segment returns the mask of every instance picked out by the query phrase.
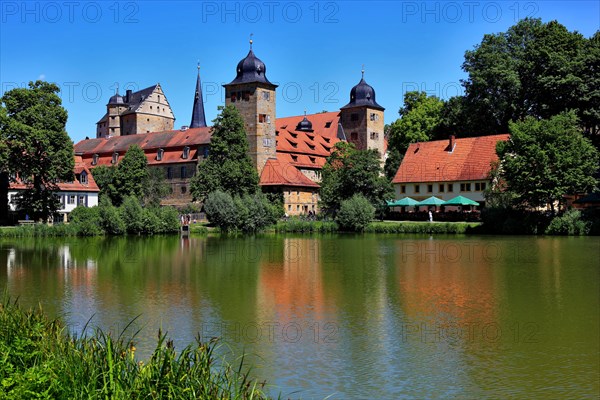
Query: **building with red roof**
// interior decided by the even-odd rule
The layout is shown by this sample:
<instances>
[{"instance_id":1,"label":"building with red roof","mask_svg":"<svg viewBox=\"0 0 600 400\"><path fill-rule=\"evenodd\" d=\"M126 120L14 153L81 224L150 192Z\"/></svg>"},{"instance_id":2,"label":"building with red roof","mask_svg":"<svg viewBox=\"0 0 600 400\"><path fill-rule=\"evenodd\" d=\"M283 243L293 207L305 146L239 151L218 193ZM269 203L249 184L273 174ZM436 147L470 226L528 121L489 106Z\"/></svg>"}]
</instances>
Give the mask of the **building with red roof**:
<instances>
[{"instance_id":1,"label":"building with red roof","mask_svg":"<svg viewBox=\"0 0 600 400\"><path fill-rule=\"evenodd\" d=\"M80 156L75 156L74 176L74 180L70 182L59 182L57 185L59 189L55 194L59 199L61 203L60 209L58 209L55 217L55 221L62 221L66 222L68 214L76 207L80 205L88 207L92 207L98 205L98 201L99 189L90 171ZM8 195L10 210L14 212L18 209L16 198L22 191L28 188L28 185L20 180L10 183Z\"/></svg>"},{"instance_id":2,"label":"building with red roof","mask_svg":"<svg viewBox=\"0 0 600 400\"><path fill-rule=\"evenodd\" d=\"M410 197L416 200L423 200L432 196L447 200L460 195L484 204L483 193L490 183L489 176L492 163L498 160L496 153L496 144L500 141L509 140L509 134L496 135L455 139L454 135L447 140L440 140L410 144L399 168L392 182L395 189L396 199Z\"/></svg>"},{"instance_id":3,"label":"building with red roof","mask_svg":"<svg viewBox=\"0 0 600 400\"><path fill-rule=\"evenodd\" d=\"M225 85L225 104L235 106L243 118L249 144L249 154L260 178L259 184L265 191L280 194L284 201L284 206L288 215L316 212L319 198L318 194L321 171L335 144L340 141L351 141L359 149L377 149L381 155L383 164L386 146L383 115L384 109L375 100L375 91L364 79L364 73L359 83L350 90L350 102L338 111L280 118L276 118L276 86L266 76L266 65L253 53L251 41L249 54L237 64L235 80ZM192 201L189 184L199 162L203 161L209 154L211 130L206 125L202 98L200 76L198 71L191 124L178 130L168 129L143 133L130 131L125 125L119 129L98 131L98 139L87 139L75 144L75 153L80 155L89 169L101 165L116 165L131 145L138 145L143 149L151 167L162 168L166 178L171 187L171 194L161 202L166 205L183 205ZM136 102L144 97L146 106L138 109L149 113L151 105L166 101L164 93L149 89L142 93L129 93L129 98L116 95L110 98L105 118L110 117L111 109L124 112L125 103ZM170 114L156 121L164 121Z\"/></svg>"}]
</instances>

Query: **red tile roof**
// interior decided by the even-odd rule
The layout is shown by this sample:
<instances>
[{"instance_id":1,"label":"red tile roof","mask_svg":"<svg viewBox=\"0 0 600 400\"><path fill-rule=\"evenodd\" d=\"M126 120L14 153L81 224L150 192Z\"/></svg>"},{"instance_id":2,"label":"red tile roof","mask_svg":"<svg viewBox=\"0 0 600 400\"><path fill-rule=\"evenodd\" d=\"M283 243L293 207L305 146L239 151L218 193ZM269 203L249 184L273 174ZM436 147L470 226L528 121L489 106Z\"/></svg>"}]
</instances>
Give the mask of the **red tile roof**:
<instances>
[{"instance_id":1,"label":"red tile roof","mask_svg":"<svg viewBox=\"0 0 600 400\"><path fill-rule=\"evenodd\" d=\"M277 145L276 149L278 154L278 159L285 161L294 166L302 168L310 168L321 169L330 153L333 147L339 140L337 136L340 117L338 112L328 112L306 115L307 119L312 123L313 132L302 131L296 130L297 125L305 116L303 115L276 119Z\"/></svg>"},{"instance_id":2,"label":"red tile roof","mask_svg":"<svg viewBox=\"0 0 600 400\"><path fill-rule=\"evenodd\" d=\"M87 155L92 154L111 154L116 151L124 154L130 146L137 145L145 150L152 149L191 146L210 143L211 127L204 127L202 128L190 128L186 130L176 130L160 132L155 132L107 138L89 139L78 142L74 147L75 153Z\"/></svg>"},{"instance_id":3,"label":"red tile roof","mask_svg":"<svg viewBox=\"0 0 600 400\"><path fill-rule=\"evenodd\" d=\"M285 161L273 158L269 158L266 163L261 174L259 184L261 186L283 186L306 187L318 188L320 186L308 178L294 166Z\"/></svg>"},{"instance_id":4,"label":"red tile roof","mask_svg":"<svg viewBox=\"0 0 600 400\"><path fill-rule=\"evenodd\" d=\"M87 175L87 183L82 183L76 179L71 182L60 182L57 184L61 192L62 191L99 192L99 189L92 175L83 161L81 156L75 156L75 161L74 174L80 174L84 171ZM28 186L20 181L9 184L9 189L16 190L23 190L28 188Z\"/></svg>"},{"instance_id":5,"label":"red tile roof","mask_svg":"<svg viewBox=\"0 0 600 400\"><path fill-rule=\"evenodd\" d=\"M505 141L509 139L509 134L495 135L456 139L453 151L449 151L449 140L441 140L428 142L414 143L410 145L398 170L392 182L394 183L443 182L477 180L487 179L490 168L490 164L498 159L495 150L498 141Z\"/></svg>"}]
</instances>

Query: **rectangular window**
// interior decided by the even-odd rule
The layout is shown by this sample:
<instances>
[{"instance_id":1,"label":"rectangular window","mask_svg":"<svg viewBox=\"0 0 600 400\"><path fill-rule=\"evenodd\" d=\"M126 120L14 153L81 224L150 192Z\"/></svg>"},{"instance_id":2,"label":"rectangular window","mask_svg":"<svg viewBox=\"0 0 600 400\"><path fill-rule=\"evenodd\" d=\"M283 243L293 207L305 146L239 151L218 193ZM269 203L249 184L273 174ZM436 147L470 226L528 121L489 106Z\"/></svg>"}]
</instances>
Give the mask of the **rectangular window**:
<instances>
[{"instance_id":1,"label":"rectangular window","mask_svg":"<svg viewBox=\"0 0 600 400\"><path fill-rule=\"evenodd\" d=\"M370 116L370 120L373 121L378 121L379 117L379 115L375 113L371 113Z\"/></svg>"},{"instance_id":2,"label":"rectangular window","mask_svg":"<svg viewBox=\"0 0 600 400\"><path fill-rule=\"evenodd\" d=\"M68 204L75 204L75 202L76 196L74 195L69 195L68 198Z\"/></svg>"},{"instance_id":3,"label":"rectangular window","mask_svg":"<svg viewBox=\"0 0 600 400\"><path fill-rule=\"evenodd\" d=\"M171 179L173 178L173 174L172 169L173 168L169 167L167 169L167 179Z\"/></svg>"},{"instance_id":4,"label":"rectangular window","mask_svg":"<svg viewBox=\"0 0 600 400\"><path fill-rule=\"evenodd\" d=\"M416 193L420 193L420 186L419 184L415 184L414 188L414 192Z\"/></svg>"},{"instance_id":5,"label":"rectangular window","mask_svg":"<svg viewBox=\"0 0 600 400\"><path fill-rule=\"evenodd\" d=\"M469 183L461 183L460 186L460 190L464 192L465 191L471 191L471 184Z\"/></svg>"},{"instance_id":6,"label":"rectangular window","mask_svg":"<svg viewBox=\"0 0 600 400\"><path fill-rule=\"evenodd\" d=\"M428 183L427 188L428 193L432 193L433 189L433 185L431 184L429 184Z\"/></svg>"},{"instance_id":7,"label":"rectangular window","mask_svg":"<svg viewBox=\"0 0 600 400\"><path fill-rule=\"evenodd\" d=\"M263 141L263 146L266 147L272 147L272 139L268 138L264 138Z\"/></svg>"},{"instance_id":8,"label":"rectangular window","mask_svg":"<svg viewBox=\"0 0 600 400\"><path fill-rule=\"evenodd\" d=\"M371 132L370 137L373 140L378 140L378 133L376 132Z\"/></svg>"},{"instance_id":9,"label":"rectangular window","mask_svg":"<svg viewBox=\"0 0 600 400\"><path fill-rule=\"evenodd\" d=\"M447 191L449 192L453 192L453 184L448 184L447 187Z\"/></svg>"},{"instance_id":10,"label":"rectangular window","mask_svg":"<svg viewBox=\"0 0 600 400\"><path fill-rule=\"evenodd\" d=\"M87 174L84 172L83 171L80 175L80 183L82 184L86 184L88 183Z\"/></svg>"},{"instance_id":11,"label":"rectangular window","mask_svg":"<svg viewBox=\"0 0 600 400\"><path fill-rule=\"evenodd\" d=\"M85 205L85 197L82 195L81 194L78 198L78 205Z\"/></svg>"},{"instance_id":12,"label":"rectangular window","mask_svg":"<svg viewBox=\"0 0 600 400\"><path fill-rule=\"evenodd\" d=\"M266 91L261 92L263 93L263 99L266 100L270 100L270 93Z\"/></svg>"},{"instance_id":13,"label":"rectangular window","mask_svg":"<svg viewBox=\"0 0 600 400\"><path fill-rule=\"evenodd\" d=\"M406 193L406 185L401 185L401 193L404 194Z\"/></svg>"},{"instance_id":14,"label":"rectangular window","mask_svg":"<svg viewBox=\"0 0 600 400\"><path fill-rule=\"evenodd\" d=\"M444 184L439 184L439 192L442 193L444 192L445 186Z\"/></svg>"},{"instance_id":15,"label":"rectangular window","mask_svg":"<svg viewBox=\"0 0 600 400\"><path fill-rule=\"evenodd\" d=\"M481 191L487 190L486 189L486 182L482 182L481 185Z\"/></svg>"},{"instance_id":16,"label":"rectangular window","mask_svg":"<svg viewBox=\"0 0 600 400\"><path fill-rule=\"evenodd\" d=\"M185 166L182 166L181 169L181 178L185 178L186 177L186 173L187 171Z\"/></svg>"},{"instance_id":17,"label":"rectangular window","mask_svg":"<svg viewBox=\"0 0 600 400\"><path fill-rule=\"evenodd\" d=\"M358 121L359 117L357 113L353 113L352 115L351 113L351 121Z\"/></svg>"},{"instance_id":18,"label":"rectangular window","mask_svg":"<svg viewBox=\"0 0 600 400\"><path fill-rule=\"evenodd\" d=\"M185 146L182 153L182 157L183 159L187 159L189 157L189 153L190 149L189 146Z\"/></svg>"}]
</instances>

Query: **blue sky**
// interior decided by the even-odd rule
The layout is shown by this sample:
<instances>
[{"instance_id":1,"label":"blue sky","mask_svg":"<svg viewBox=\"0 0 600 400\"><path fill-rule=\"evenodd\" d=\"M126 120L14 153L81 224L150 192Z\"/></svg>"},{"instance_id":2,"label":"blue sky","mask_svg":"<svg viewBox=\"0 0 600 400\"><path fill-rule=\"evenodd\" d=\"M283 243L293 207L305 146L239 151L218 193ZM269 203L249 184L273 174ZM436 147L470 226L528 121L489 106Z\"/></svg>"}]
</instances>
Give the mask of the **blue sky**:
<instances>
[{"instance_id":1,"label":"blue sky","mask_svg":"<svg viewBox=\"0 0 600 400\"><path fill-rule=\"evenodd\" d=\"M233 80L237 63L247 54L249 36L253 34L255 54L267 65L267 78L280 85L277 91L277 117L339 109L348 102L350 89L360 80L361 68L365 65L365 80L375 88L378 103L386 108L385 122L390 123L397 119L404 92L417 89L445 98L461 93L460 79L467 77L461 69L464 53L480 42L484 34L504 31L525 16L539 17L544 21L557 20L571 30L576 30L588 37L600 28L600 1L459 1L435 2L411 1L327 1L319 2L253 1L249 2L75 1L25 2L4 0L0 5L0 71L1 93L39 78L60 85L63 104L70 114L66 129L75 143L87 136L95 138L95 124L103 115L107 101L118 85L122 94L126 88L141 89L159 82L175 114L177 127L190 124L197 65L200 61L207 120L214 119L223 100L222 84Z\"/></svg>"}]
</instances>

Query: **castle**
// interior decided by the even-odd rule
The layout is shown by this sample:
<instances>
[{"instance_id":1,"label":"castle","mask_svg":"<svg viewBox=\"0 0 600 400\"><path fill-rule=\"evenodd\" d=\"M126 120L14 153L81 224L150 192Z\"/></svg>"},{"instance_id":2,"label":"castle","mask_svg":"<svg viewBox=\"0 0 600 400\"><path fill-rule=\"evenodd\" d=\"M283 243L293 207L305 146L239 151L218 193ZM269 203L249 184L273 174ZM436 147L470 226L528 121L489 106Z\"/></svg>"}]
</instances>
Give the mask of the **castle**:
<instances>
[{"instance_id":1,"label":"castle","mask_svg":"<svg viewBox=\"0 0 600 400\"><path fill-rule=\"evenodd\" d=\"M291 216L318 210L320 172L337 141L350 141L359 149L377 149L382 158L387 150L384 135L384 108L376 102L374 89L364 81L364 74L358 84L351 89L349 102L338 111L280 118L276 117L276 85L270 82L266 75L266 65L254 54L251 40L249 53L237 65L235 79L225 85L225 104L235 106L243 118L249 144L250 156L260 178L259 185L266 191L283 194L285 211ZM75 145L75 151L91 169L99 165L115 165L131 145L137 144L144 150L150 166L163 169L165 178L171 186L171 194L161 202L166 205L180 206L191 202L189 183L198 163L208 156L210 149L210 128L206 125L199 69L198 71L191 123L178 130L173 129L174 115L159 84L134 93L128 90L125 96L115 95L110 98L105 116L97 123L97 138L83 140Z\"/></svg>"}]
</instances>

